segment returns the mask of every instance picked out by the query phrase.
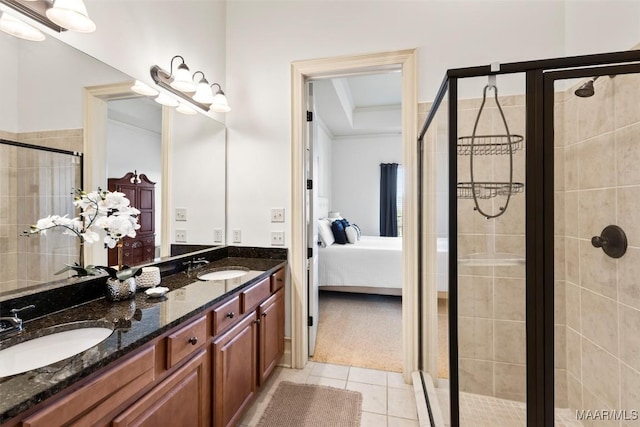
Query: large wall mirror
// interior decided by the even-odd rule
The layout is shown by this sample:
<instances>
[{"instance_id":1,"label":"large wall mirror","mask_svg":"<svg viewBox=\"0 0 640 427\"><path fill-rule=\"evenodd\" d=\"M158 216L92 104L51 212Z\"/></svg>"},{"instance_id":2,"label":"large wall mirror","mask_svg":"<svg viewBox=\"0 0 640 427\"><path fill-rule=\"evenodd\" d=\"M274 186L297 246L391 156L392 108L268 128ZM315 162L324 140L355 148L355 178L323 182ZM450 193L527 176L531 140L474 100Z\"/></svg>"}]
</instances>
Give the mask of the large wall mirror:
<instances>
[{"instance_id":1,"label":"large wall mirror","mask_svg":"<svg viewBox=\"0 0 640 427\"><path fill-rule=\"evenodd\" d=\"M0 139L84 154L84 183L78 173L61 173L62 178L54 178L67 164L46 151L26 148L26 154L16 154L21 148L13 146L0 153L0 173L12 178L2 181L0 195L0 262L3 278L0 282L0 300L25 291L37 291L43 283L65 278L52 274L77 256L73 241L59 244L50 232L45 236L21 237L22 231L42 217L53 214L73 214L72 191L74 186L90 190L96 187L107 188L107 178L120 178L128 171L145 174L156 183L156 255L168 256L170 243L221 245L224 241L214 241L214 229L222 229L225 237L226 129L222 123L202 114L186 116L155 103L151 98L140 97L128 90L133 78L52 37L40 42L24 41L0 32L0 52L2 56L3 72L0 81ZM95 243L85 251L87 262L104 266L107 262L107 253L100 243ZM29 207L14 215L17 198L31 196ZM187 221L175 221L175 208L187 210ZM186 242L175 242L175 230L186 230ZM18 167L17 158L27 159L28 167ZM20 256L18 249L26 249L29 256ZM40 201L56 197L54 204ZM19 173L27 173L30 180L20 177Z\"/></svg>"}]
</instances>

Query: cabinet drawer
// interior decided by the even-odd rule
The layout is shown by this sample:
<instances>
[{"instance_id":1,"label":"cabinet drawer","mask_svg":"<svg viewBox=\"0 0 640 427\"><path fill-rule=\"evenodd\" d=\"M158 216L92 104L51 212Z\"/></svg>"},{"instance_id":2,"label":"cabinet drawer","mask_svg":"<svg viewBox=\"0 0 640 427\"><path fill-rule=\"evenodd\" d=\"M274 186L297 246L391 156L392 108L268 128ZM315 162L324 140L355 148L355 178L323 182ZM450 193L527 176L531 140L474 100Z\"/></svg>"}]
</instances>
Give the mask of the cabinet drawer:
<instances>
[{"instance_id":1,"label":"cabinet drawer","mask_svg":"<svg viewBox=\"0 0 640 427\"><path fill-rule=\"evenodd\" d=\"M47 427L55 425L73 425L82 426L95 425L107 415L123 405L126 401L155 380L154 369L155 347L151 347L139 353L102 374L78 390L56 401L45 408L33 414L22 422L22 427Z\"/></svg>"},{"instance_id":2,"label":"cabinet drawer","mask_svg":"<svg viewBox=\"0 0 640 427\"><path fill-rule=\"evenodd\" d=\"M271 294L270 285L270 277L267 277L257 284L241 292L241 299L242 313L246 313L250 311L256 307L263 301Z\"/></svg>"},{"instance_id":3,"label":"cabinet drawer","mask_svg":"<svg viewBox=\"0 0 640 427\"><path fill-rule=\"evenodd\" d=\"M274 273L271 277L271 292L273 293L277 291L279 289L283 288L285 284L285 269L283 268Z\"/></svg>"},{"instance_id":4,"label":"cabinet drawer","mask_svg":"<svg viewBox=\"0 0 640 427\"><path fill-rule=\"evenodd\" d=\"M237 296L213 310L213 327L212 332L213 336L217 335L222 331L239 321L241 316L240 303L240 297Z\"/></svg>"},{"instance_id":5,"label":"cabinet drawer","mask_svg":"<svg viewBox=\"0 0 640 427\"><path fill-rule=\"evenodd\" d=\"M167 369L172 367L188 356L193 353L204 345L207 339L206 330L206 317L202 317L194 321L177 331L167 337Z\"/></svg>"}]
</instances>

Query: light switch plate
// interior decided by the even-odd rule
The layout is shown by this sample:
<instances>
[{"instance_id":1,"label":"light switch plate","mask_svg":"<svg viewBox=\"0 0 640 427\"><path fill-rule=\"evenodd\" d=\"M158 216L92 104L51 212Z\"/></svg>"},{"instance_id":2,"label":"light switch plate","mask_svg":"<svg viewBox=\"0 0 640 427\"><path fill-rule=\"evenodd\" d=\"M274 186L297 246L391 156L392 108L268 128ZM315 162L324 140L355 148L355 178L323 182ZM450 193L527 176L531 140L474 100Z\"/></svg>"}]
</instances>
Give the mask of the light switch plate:
<instances>
[{"instance_id":1,"label":"light switch plate","mask_svg":"<svg viewBox=\"0 0 640 427\"><path fill-rule=\"evenodd\" d=\"M176 230L175 233L175 239L176 243L186 243L187 241L187 231L185 230Z\"/></svg>"},{"instance_id":2,"label":"light switch plate","mask_svg":"<svg viewBox=\"0 0 640 427\"><path fill-rule=\"evenodd\" d=\"M271 232L271 242L272 246L284 246L284 231L275 231Z\"/></svg>"},{"instance_id":3,"label":"light switch plate","mask_svg":"<svg viewBox=\"0 0 640 427\"><path fill-rule=\"evenodd\" d=\"M280 222L284 222L284 218L285 210L284 208L272 208L271 213L271 222L273 223Z\"/></svg>"},{"instance_id":4,"label":"light switch plate","mask_svg":"<svg viewBox=\"0 0 640 427\"><path fill-rule=\"evenodd\" d=\"M187 221L187 209L185 208L176 208L175 211L175 220L178 221Z\"/></svg>"}]
</instances>

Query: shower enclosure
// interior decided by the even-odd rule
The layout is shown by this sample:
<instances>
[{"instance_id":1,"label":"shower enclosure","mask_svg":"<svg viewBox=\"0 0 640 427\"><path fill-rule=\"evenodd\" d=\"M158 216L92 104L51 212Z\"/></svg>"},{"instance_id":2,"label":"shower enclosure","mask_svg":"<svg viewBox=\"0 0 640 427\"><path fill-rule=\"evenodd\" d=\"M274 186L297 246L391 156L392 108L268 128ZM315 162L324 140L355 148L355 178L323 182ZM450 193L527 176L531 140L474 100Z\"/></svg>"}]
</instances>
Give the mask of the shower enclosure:
<instances>
[{"instance_id":1,"label":"shower enclosure","mask_svg":"<svg viewBox=\"0 0 640 427\"><path fill-rule=\"evenodd\" d=\"M422 261L421 290L429 294L445 276L448 297L438 317L423 303L422 369L430 373L436 389L428 397L432 415L440 408L445 424L453 426L640 426L640 256L640 75L640 51L622 52L449 70L424 122L419 141L421 161L421 241L419 251ZM436 244L448 238L448 265L433 260ZM433 340L432 333L436 322L447 322L447 342ZM435 347L440 358L438 369L434 369Z\"/></svg>"}]
</instances>

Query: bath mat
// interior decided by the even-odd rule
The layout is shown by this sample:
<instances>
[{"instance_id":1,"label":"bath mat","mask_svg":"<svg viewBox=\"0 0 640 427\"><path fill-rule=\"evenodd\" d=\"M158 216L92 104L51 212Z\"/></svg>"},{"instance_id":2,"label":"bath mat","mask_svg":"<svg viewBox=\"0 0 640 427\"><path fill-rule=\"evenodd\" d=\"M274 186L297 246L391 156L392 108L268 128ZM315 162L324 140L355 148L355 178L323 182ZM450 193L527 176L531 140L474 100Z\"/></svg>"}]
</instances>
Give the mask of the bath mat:
<instances>
[{"instance_id":1,"label":"bath mat","mask_svg":"<svg viewBox=\"0 0 640 427\"><path fill-rule=\"evenodd\" d=\"M283 381L278 386L257 426L264 427L360 427L362 406L362 395L358 392L318 385L300 384Z\"/></svg>"}]
</instances>

